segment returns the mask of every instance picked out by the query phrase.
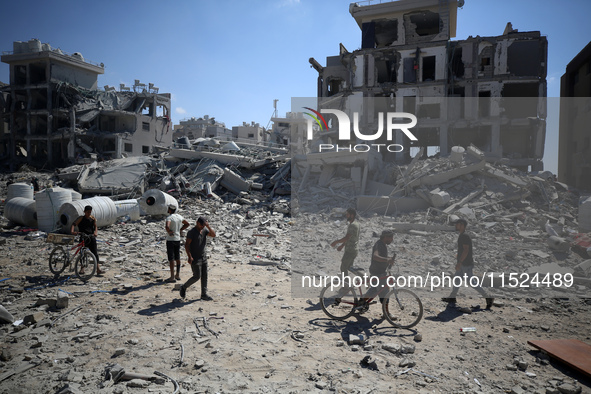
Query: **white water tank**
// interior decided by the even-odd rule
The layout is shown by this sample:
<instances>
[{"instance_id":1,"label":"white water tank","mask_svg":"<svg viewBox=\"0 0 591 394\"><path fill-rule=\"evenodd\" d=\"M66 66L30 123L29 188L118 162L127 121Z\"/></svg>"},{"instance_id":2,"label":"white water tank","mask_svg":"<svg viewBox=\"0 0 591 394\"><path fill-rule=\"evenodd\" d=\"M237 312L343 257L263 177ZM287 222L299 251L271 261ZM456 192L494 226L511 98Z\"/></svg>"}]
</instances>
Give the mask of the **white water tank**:
<instances>
[{"instance_id":1,"label":"white water tank","mask_svg":"<svg viewBox=\"0 0 591 394\"><path fill-rule=\"evenodd\" d=\"M149 215L167 215L168 211L168 205L173 205L178 208L178 203L176 199L172 196L157 189L150 189L143 194L139 201L140 206L143 211Z\"/></svg>"},{"instance_id":2,"label":"white water tank","mask_svg":"<svg viewBox=\"0 0 591 394\"><path fill-rule=\"evenodd\" d=\"M140 219L140 210L139 201L136 199L127 200L115 201L115 205L117 210L118 217L129 216L131 220L135 221Z\"/></svg>"},{"instance_id":3,"label":"white water tank","mask_svg":"<svg viewBox=\"0 0 591 394\"><path fill-rule=\"evenodd\" d=\"M4 210L4 216L13 223L20 225L37 228L38 225L36 211L36 200L19 197L15 197L6 203Z\"/></svg>"},{"instance_id":4,"label":"white water tank","mask_svg":"<svg viewBox=\"0 0 591 394\"><path fill-rule=\"evenodd\" d=\"M591 196L579 204L578 215L579 228L580 232L591 232Z\"/></svg>"},{"instance_id":5,"label":"white water tank","mask_svg":"<svg viewBox=\"0 0 591 394\"><path fill-rule=\"evenodd\" d=\"M51 232L60 228L59 219L59 208L65 203L71 202L72 198L72 194L69 190L58 187L42 190L35 195L37 217L39 230L46 232Z\"/></svg>"},{"instance_id":6,"label":"white water tank","mask_svg":"<svg viewBox=\"0 0 591 394\"><path fill-rule=\"evenodd\" d=\"M94 216L97 222L97 227L103 227L111 225L115 223L117 219L117 209L113 200L108 197L92 197L92 198L73 201L62 205L59 212L59 222L63 229L69 232L74 221L79 217L84 215L84 207L88 205L92 206L92 211L91 215Z\"/></svg>"},{"instance_id":7,"label":"white water tank","mask_svg":"<svg viewBox=\"0 0 591 394\"><path fill-rule=\"evenodd\" d=\"M458 163L462 161L465 150L463 147L459 146L455 146L451 148L450 160L453 162Z\"/></svg>"},{"instance_id":8,"label":"white water tank","mask_svg":"<svg viewBox=\"0 0 591 394\"><path fill-rule=\"evenodd\" d=\"M72 201L77 201L82 199L82 194L72 189L67 189L70 190L72 197Z\"/></svg>"},{"instance_id":9,"label":"white water tank","mask_svg":"<svg viewBox=\"0 0 591 394\"><path fill-rule=\"evenodd\" d=\"M12 183L8 187L6 202L10 201L12 198L19 197L25 198L33 201L34 195L34 190L32 185L27 183Z\"/></svg>"}]
</instances>

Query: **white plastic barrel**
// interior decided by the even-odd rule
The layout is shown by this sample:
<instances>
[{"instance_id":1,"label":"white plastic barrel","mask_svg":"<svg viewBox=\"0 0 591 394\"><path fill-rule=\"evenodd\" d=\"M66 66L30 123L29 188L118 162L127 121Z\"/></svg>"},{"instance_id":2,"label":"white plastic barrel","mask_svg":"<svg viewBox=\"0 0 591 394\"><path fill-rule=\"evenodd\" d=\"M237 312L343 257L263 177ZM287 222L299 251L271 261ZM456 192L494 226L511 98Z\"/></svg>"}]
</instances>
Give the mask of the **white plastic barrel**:
<instances>
[{"instance_id":1,"label":"white plastic barrel","mask_svg":"<svg viewBox=\"0 0 591 394\"><path fill-rule=\"evenodd\" d=\"M37 228L38 225L36 211L36 200L19 197L15 197L6 203L4 210L4 216L13 223L20 225Z\"/></svg>"},{"instance_id":2,"label":"white plastic barrel","mask_svg":"<svg viewBox=\"0 0 591 394\"><path fill-rule=\"evenodd\" d=\"M168 211L168 205L173 205L178 208L178 203L176 199L172 196L157 189L150 189L143 194L139 201L140 207L146 214L151 215L166 215Z\"/></svg>"},{"instance_id":3,"label":"white plastic barrel","mask_svg":"<svg viewBox=\"0 0 591 394\"><path fill-rule=\"evenodd\" d=\"M60 228L59 219L59 208L65 203L71 202L72 198L72 194L69 190L58 187L42 190L35 195L37 217L38 223L38 228L42 231L47 232L51 232Z\"/></svg>"},{"instance_id":4,"label":"white plastic barrel","mask_svg":"<svg viewBox=\"0 0 591 394\"><path fill-rule=\"evenodd\" d=\"M129 216L131 220L135 221L140 219L140 208L138 200L134 199L127 200L115 201L115 205L117 210L118 217Z\"/></svg>"},{"instance_id":5,"label":"white plastic barrel","mask_svg":"<svg viewBox=\"0 0 591 394\"><path fill-rule=\"evenodd\" d=\"M72 189L67 189L70 190L72 197L72 201L77 201L82 199L82 194Z\"/></svg>"},{"instance_id":6,"label":"white plastic barrel","mask_svg":"<svg viewBox=\"0 0 591 394\"><path fill-rule=\"evenodd\" d=\"M108 197L91 197L93 198L84 199L70 202L62 205L59 214L59 221L63 229L69 232L72 224L77 218L84 215L84 207L88 205L92 206L92 216L94 216L97 222L97 227L103 227L111 225L115 223L117 219L117 209L113 200Z\"/></svg>"},{"instance_id":7,"label":"white plastic barrel","mask_svg":"<svg viewBox=\"0 0 591 394\"><path fill-rule=\"evenodd\" d=\"M458 163L462 161L465 150L463 147L459 146L455 146L451 148L450 160L453 162Z\"/></svg>"},{"instance_id":8,"label":"white plastic barrel","mask_svg":"<svg viewBox=\"0 0 591 394\"><path fill-rule=\"evenodd\" d=\"M27 183L14 183L9 185L7 193L6 202L10 201L12 198L19 197L25 198L33 201L34 195L34 190L32 185Z\"/></svg>"}]
</instances>

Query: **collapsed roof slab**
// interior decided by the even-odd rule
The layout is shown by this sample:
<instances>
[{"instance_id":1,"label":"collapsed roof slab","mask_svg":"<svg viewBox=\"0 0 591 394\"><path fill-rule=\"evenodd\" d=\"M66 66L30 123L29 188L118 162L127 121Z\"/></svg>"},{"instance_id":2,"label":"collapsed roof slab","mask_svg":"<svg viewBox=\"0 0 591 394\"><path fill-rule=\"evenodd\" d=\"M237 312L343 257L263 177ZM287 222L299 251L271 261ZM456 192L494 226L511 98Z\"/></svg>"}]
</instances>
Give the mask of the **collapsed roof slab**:
<instances>
[{"instance_id":1,"label":"collapsed roof slab","mask_svg":"<svg viewBox=\"0 0 591 394\"><path fill-rule=\"evenodd\" d=\"M446 182L451 179L477 171L484 169L487 162L483 160L481 162L453 169L452 170L435 174L423 176L410 182L407 186L413 188L422 185L438 185Z\"/></svg>"},{"instance_id":2,"label":"collapsed roof slab","mask_svg":"<svg viewBox=\"0 0 591 394\"><path fill-rule=\"evenodd\" d=\"M371 212L383 215L391 215L403 212L410 212L424 210L430 207L430 204L420 198L404 197L374 196L362 195L357 197L357 210L360 212Z\"/></svg>"}]
</instances>

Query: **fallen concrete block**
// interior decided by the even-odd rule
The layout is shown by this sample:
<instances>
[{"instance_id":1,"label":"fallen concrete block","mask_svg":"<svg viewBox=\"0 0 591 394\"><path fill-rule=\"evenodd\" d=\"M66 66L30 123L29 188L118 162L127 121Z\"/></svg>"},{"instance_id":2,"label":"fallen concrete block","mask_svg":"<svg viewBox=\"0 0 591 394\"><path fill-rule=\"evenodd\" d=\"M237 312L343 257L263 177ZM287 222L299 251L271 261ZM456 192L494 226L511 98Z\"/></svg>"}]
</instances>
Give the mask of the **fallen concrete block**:
<instances>
[{"instance_id":1,"label":"fallen concrete block","mask_svg":"<svg viewBox=\"0 0 591 394\"><path fill-rule=\"evenodd\" d=\"M68 294L62 291L58 290L57 299L55 304L56 308L61 309L67 308L69 303L69 299Z\"/></svg>"},{"instance_id":2,"label":"fallen concrete block","mask_svg":"<svg viewBox=\"0 0 591 394\"><path fill-rule=\"evenodd\" d=\"M570 243L565 239L560 237L554 236L550 236L547 241L548 246L553 250L561 252L568 252L570 249Z\"/></svg>"},{"instance_id":3,"label":"fallen concrete block","mask_svg":"<svg viewBox=\"0 0 591 394\"><path fill-rule=\"evenodd\" d=\"M247 191L250 189L250 184L240 176L228 168L224 169L224 174L220 182L222 186L231 192L237 195L240 195L240 192Z\"/></svg>"},{"instance_id":4,"label":"fallen concrete block","mask_svg":"<svg viewBox=\"0 0 591 394\"><path fill-rule=\"evenodd\" d=\"M451 200L450 194L444 191L431 191L430 194L430 199L433 205L434 206L438 208L444 206Z\"/></svg>"}]
</instances>

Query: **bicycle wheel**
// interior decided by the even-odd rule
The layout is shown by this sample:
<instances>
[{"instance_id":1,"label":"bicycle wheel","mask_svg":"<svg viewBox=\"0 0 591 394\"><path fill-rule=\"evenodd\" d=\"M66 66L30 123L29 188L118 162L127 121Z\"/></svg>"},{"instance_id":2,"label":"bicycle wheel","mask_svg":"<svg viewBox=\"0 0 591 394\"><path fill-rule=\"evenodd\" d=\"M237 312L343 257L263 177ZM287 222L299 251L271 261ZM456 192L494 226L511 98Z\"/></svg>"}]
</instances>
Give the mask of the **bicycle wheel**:
<instances>
[{"instance_id":1,"label":"bicycle wheel","mask_svg":"<svg viewBox=\"0 0 591 394\"><path fill-rule=\"evenodd\" d=\"M321 291L320 298L320 304L323 311L332 319L343 320L351 316L354 312L354 308L358 303L358 299L353 289L348 287L336 287L331 290L331 286L327 286Z\"/></svg>"},{"instance_id":2,"label":"bicycle wheel","mask_svg":"<svg viewBox=\"0 0 591 394\"><path fill-rule=\"evenodd\" d=\"M91 251L84 247L80 252L75 264L75 272L78 277L83 281L87 281L95 274L97 266L97 260L95 256Z\"/></svg>"},{"instance_id":3,"label":"bicycle wheel","mask_svg":"<svg viewBox=\"0 0 591 394\"><path fill-rule=\"evenodd\" d=\"M385 317L393 326L401 328L411 328L418 324L423 315L423 306L419 297L414 293L407 289L392 289L386 296L383 305L383 312Z\"/></svg>"},{"instance_id":4,"label":"bicycle wheel","mask_svg":"<svg viewBox=\"0 0 591 394\"><path fill-rule=\"evenodd\" d=\"M53 274L58 275L64 271L67 266L69 261L68 254L62 246L56 246L51 252L49 258L49 266L50 270Z\"/></svg>"}]
</instances>

